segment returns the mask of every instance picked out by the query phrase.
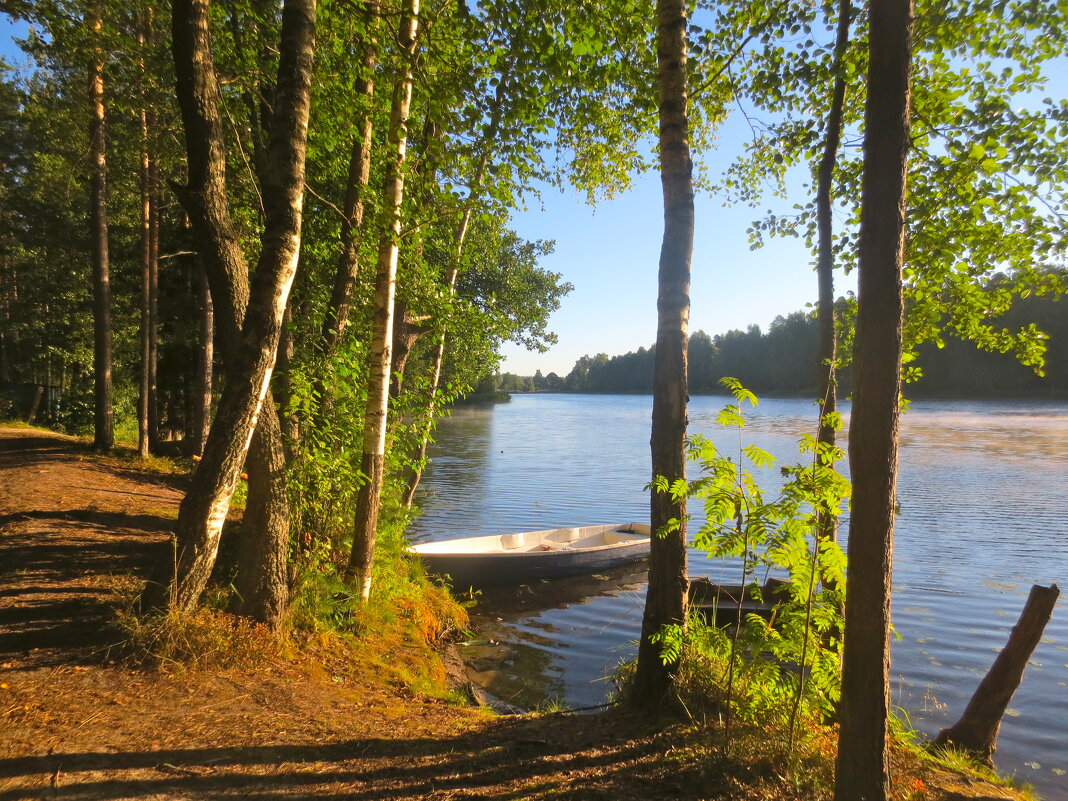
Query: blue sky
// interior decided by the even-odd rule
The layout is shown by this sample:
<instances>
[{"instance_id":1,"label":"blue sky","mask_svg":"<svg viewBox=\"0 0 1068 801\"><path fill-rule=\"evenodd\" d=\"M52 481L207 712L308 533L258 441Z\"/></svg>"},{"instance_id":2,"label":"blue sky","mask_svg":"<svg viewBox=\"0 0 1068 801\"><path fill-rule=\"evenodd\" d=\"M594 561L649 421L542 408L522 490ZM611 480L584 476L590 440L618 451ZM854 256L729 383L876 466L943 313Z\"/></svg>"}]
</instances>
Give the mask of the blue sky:
<instances>
[{"instance_id":1,"label":"blue sky","mask_svg":"<svg viewBox=\"0 0 1068 801\"><path fill-rule=\"evenodd\" d=\"M566 375L579 357L604 352L614 356L655 342L657 274L663 223L659 175L639 175L631 192L591 209L573 193L543 195L544 210L537 208L515 215L514 228L527 239L555 239L555 252L540 264L563 275L575 288L552 318L551 327L560 340L547 354L531 353L520 347L507 346L502 371L529 375L538 370ZM724 207L720 199L703 194L696 198L696 219L691 291L691 331L703 330L712 335L756 323L765 329L776 316L790 314L816 299L816 280L809 251L800 239L772 239L760 250L750 250L747 230L751 222L770 207L783 212L794 202L807 202L802 195L788 203L779 198L757 209L746 206ZM737 121L728 121L715 152L701 154L714 177L739 153L745 132ZM856 288L852 277L840 286L839 293ZM805 193L800 180L794 182L799 192Z\"/></svg>"}]
</instances>

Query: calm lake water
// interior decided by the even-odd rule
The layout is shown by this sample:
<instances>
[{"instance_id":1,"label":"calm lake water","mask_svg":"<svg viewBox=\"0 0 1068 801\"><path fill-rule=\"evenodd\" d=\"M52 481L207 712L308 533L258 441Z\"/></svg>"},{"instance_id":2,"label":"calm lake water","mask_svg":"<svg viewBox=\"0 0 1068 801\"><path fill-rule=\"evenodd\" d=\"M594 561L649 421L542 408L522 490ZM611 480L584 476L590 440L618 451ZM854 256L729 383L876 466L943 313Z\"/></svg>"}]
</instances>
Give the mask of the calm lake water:
<instances>
[{"instance_id":1,"label":"calm lake water","mask_svg":"<svg viewBox=\"0 0 1068 801\"><path fill-rule=\"evenodd\" d=\"M1068 403L915 402L903 421L893 600L896 631L892 669L894 698L918 729L931 735L955 721L1009 635L1033 583L1068 585ZM411 530L422 540L647 519L649 396L515 395L510 403L459 409L441 423L418 501L424 511ZM575 708L604 702L614 665L634 655L644 602L645 570L641 565L599 576L487 594L476 642L465 649L471 677L495 695L525 709L556 698ZM996 762L1052 800L1068 801L1068 602L1063 597L1002 724ZM741 441L761 446L788 464L797 461L796 442L814 426L815 406L801 399L767 399L752 411ZM728 399L704 396L690 401L690 430L708 435L722 448L738 448L738 433L716 429L715 415ZM737 569L690 550L690 574L737 581Z\"/></svg>"}]
</instances>

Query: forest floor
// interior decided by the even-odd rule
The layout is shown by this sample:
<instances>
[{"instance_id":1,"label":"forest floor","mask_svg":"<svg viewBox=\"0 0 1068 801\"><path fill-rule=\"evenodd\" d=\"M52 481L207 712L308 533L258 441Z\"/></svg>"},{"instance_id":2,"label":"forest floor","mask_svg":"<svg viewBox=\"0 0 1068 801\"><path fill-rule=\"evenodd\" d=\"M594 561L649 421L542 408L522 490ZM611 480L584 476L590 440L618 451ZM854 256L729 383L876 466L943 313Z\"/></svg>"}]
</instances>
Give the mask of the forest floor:
<instances>
[{"instance_id":1,"label":"forest floor","mask_svg":"<svg viewBox=\"0 0 1068 801\"><path fill-rule=\"evenodd\" d=\"M167 532L175 518L184 478L140 469L136 461L95 455L76 439L34 429L0 428L0 799L213 799L220 798L473 799L739 799L807 797L776 775L729 775L698 756L692 728L651 726L616 712L594 715L545 714L501 717L416 694L389 679L346 672L340 676L311 655L290 655L232 669L146 669L122 660L112 646L122 634L115 624L125 588L167 554ZM1004 788L924 772L925 791L912 797L932 799L1019 798Z\"/></svg>"}]
</instances>

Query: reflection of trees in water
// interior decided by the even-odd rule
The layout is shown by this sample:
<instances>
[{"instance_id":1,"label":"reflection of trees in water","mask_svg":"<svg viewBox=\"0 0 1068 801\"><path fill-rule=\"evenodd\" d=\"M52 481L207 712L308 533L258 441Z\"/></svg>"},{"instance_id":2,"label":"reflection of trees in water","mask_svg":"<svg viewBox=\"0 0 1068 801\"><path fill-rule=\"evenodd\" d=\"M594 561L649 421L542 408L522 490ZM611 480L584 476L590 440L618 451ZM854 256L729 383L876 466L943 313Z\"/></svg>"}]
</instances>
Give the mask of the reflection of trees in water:
<instances>
[{"instance_id":1,"label":"reflection of trees in water","mask_svg":"<svg viewBox=\"0 0 1068 801\"><path fill-rule=\"evenodd\" d=\"M535 612L566 607L600 596L617 596L625 592L643 589L647 580L648 563L643 561L614 568L593 574L516 586L506 585L483 588L479 594L477 607L471 612L476 625L482 617L513 619Z\"/></svg>"},{"instance_id":2,"label":"reflection of trees in water","mask_svg":"<svg viewBox=\"0 0 1068 801\"><path fill-rule=\"evenodd\" d=\"M486 632L487 640L464 647L461 652L467 667L468 678L474 683L496 697L524 710L533 709L552 699L564 699L565 685L559 670L554 671L552 665L555 655L549 648L559 647L559 643L548 641L541 645L515 641L520 634L505 625L496 630Z\"/></svg>"},{"instance_id":3,"label":"reflection of trees in water","mask_svg":"<svg viewBox=\"0 0 1068 801\"><path fill-rule=\"evenodd\" d=\"M490 472L492 429L492 414L482 407L454 409L450 417L440 421L433 435L435 440L428 448L429 461L415 498L415 506L432 511L435 517L447 516L451 519L471 506L476 488L483 487ZM422 529L417 521L411 528L415 531Z\"/></svg>"},{"instance_id":4,"label":"reflection of trees in water","mask_svg":"<svg viewBox=\"0 0 1068 801\"><path fill-rule=\"evenodd\" d=\"M555 664L568 647L567 639L553 623L540 616L546 611L571 607L597 597L612 597L642 589L646 583L647 565L642 562L590 575L520 586L486 588L480 595L477 607L472 611L472 625L478 639L461 650L470 680L494 696L520 708L531 709L548 701L565 699L567 690L562 671Z\"/></svg>"}]
</instances>

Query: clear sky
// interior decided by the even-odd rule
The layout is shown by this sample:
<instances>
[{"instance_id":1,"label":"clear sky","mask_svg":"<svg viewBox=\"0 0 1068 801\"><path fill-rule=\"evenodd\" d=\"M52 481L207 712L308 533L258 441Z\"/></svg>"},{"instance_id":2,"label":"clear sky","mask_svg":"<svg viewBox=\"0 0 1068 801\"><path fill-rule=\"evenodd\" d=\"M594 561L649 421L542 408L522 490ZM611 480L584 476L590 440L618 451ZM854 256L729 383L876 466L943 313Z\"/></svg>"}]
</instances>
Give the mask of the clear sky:
<instances>
[{"instance_id":1,"label":"clear sky","mask_svg":"<svg viewBox=\"0 0 1068 801\"><path fill-rule=\"evenodd\" d=\"M560 340L547 354L536 354L517 346L507 345L502 371L528 375L539 369L565 376L579 357L603 352L614 356L655 342L658 259L663 228L663 215L659 175L653 173L637 177L634 188L624 195L591 208L574 193L546 192L543 196L544 210L535 207L514 216L514 229L526 239L554 239L555 253L541 260L541 266L562 274L575 288L551 319L551 327ZM809 250L800 239L771 239L761 250L750 250L747 230L751 222L772 207L780 213L808 200L800 175L795 184L799 196L788 201L775 198L757 209L746 206L724 207L719 197L697 195L691 294L691 331L703 330L712 335L758 323L764 330L775 317L797 311L816 299L816 279ZM732 119L723 130L716 152L701 154L714 177L740 152L745 135L744 125ZM855 289L855 282L849 278L837 290Z\"/></svg>"}]
</instances>

